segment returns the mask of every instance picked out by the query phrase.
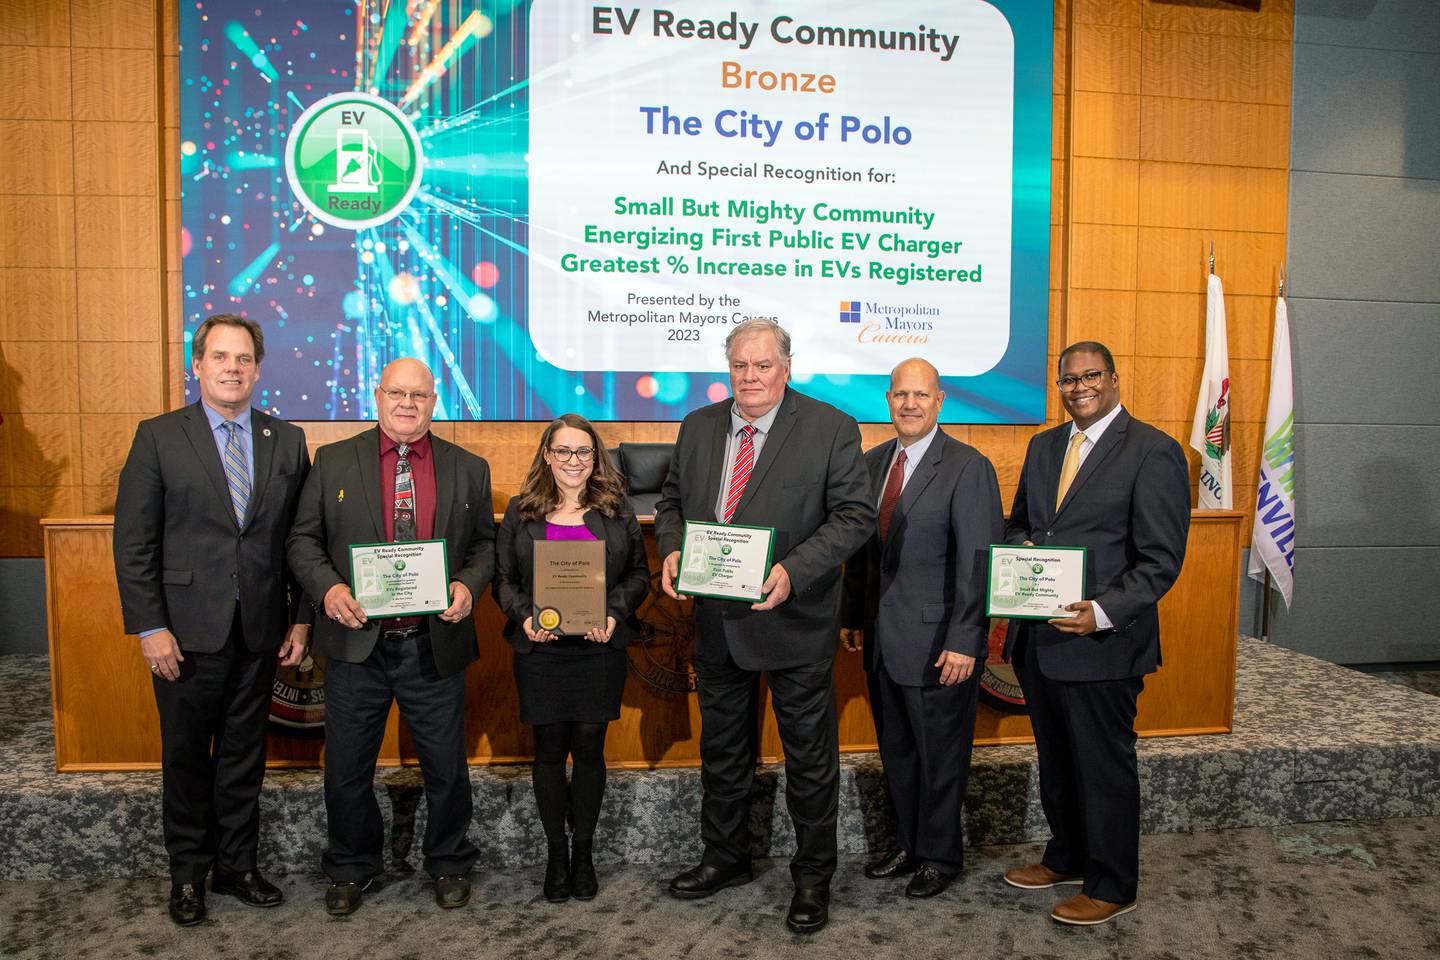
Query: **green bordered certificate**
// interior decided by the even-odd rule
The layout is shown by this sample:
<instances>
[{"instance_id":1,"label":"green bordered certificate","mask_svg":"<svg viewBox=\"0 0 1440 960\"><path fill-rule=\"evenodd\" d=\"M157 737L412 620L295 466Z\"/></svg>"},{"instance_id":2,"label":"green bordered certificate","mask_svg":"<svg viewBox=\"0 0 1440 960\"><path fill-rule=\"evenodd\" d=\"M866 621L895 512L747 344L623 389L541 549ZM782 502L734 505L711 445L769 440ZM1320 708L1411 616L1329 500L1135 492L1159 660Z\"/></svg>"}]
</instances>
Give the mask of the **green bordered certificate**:
<instances>
[{"instance_id":1,"label":"green bordered certificate","mask_svg":"<svg viewBox=\"0 0 1440 960\"><path fill-rule=\"evenodd\" d=\"M687 595L724 599L758 602L764 599L762 588L770 570L774 544L774 528L686 521L676 591Z\"/></svg>"},{"instance_id":2,"label":"green bordered certificate","mask_svg":"<svg viewBox=\"0 0 1440 960\"><path fill-rule=\"evenodd\" d=\"M416 616L440 613L450 606L447 554L445 540L426 540L350 545L353 595L371 619Z\"/></svg>"},{"instance_id":3,"label":"green bordered certificate","mask_svg":"<svg viewBox=\"0 0 1440 960\"><path fill-rule=\"evenodd\" d=\"M989 575L987 589L987 615L991 617L1046 620L1072 615L1063 605L1084 599L1086 551L1083 547L1036 547L992 545L990 549Z\"/></svg>"}]
</instances>

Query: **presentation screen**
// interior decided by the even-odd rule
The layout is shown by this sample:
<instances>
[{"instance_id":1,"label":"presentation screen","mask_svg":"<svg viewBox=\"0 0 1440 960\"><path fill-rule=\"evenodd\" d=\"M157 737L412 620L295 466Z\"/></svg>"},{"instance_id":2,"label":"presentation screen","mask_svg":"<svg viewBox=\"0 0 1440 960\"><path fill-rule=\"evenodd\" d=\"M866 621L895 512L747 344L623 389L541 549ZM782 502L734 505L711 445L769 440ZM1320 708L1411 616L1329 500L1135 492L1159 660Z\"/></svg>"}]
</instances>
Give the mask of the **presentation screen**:
<instances>
[{"instance_id":1,"label":"presentation screen","mask_svg":"<svg viewBox=\"0 0 1440 960\"><path fill-rule=\"evenodd\" d=\"M1052 5L1025 0L866 3L746 0L619 7L563 0L508 3L417 0L384 3L204 0L181 5L182 303L187 336L211 313L242 313L264 326L267 351L257 403L276 415L303 420L371 419L380 370L394 357L420 357L436 372L440 420L547 420L567 410L598 420L672 420L729 395L723 339L738 322L773 318L793 335L793 384L865 421L885 421L887 373L905 357L924 356L941 371L947 423L1034 423L1044 421L1050 224Z\"/></svg>"}]
</instances>

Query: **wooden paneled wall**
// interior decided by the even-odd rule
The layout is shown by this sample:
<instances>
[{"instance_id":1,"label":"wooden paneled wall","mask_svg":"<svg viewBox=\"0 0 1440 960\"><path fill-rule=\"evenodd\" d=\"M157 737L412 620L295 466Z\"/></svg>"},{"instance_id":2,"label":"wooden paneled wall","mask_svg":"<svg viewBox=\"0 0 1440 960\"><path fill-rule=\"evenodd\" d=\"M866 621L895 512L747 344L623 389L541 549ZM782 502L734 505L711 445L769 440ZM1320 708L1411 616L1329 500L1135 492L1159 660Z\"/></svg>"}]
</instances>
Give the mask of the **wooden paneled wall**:
<instances>
[{"instance_id":1,"label":"wooden paneled wall","mask_svg":"<svg viewBox=\"0 0 1440 960\"><path fill-rule=\"evenodd\" d=\"M1285 249L1293 0L1264 0L1258 13L1216 0L1056 0L1050 355L1076 339L1102 339L1116 354L1124 402L1135 415L1185 439L1202 366L1206 259L1212 242L1229 312L1237 508L1250 504L1264 415L1273 296ZM0 0L0 353L0 556L39 556L41 516L109 512L116 478L137 420L181 403L185 370L180 331L177 0ZM437 431L490 459L499 502L517 489L543 425L460 423L437 425ZM993 459L1008 503L1032 427L960 426L950 429ZM608 441L674 439L675 424L630 423L603 426ZM357 424L304 423L312 445L350 435ZM867 446L888 437L888 424L864 426ZM1049 424L1061 417L1052 391Z\"/></svg>"}]
</instances>

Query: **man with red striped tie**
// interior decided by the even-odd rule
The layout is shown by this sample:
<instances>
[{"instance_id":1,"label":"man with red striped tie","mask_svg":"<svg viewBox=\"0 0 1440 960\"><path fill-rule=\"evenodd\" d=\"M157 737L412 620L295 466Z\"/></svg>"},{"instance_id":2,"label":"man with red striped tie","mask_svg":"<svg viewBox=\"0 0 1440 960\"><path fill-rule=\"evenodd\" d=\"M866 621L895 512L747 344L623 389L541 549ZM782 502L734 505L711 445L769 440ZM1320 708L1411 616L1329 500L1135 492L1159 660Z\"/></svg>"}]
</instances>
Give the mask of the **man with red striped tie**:
<instances>
[{"instance_id":1,"label":"man with red striped tie","mask_svg":"<svg viewBox=\"0 0 1440 960\"><path fill-rule=\"evenodd\" d=\"M830 882L837 861L838 743L832 664L837 650L841 563L869 539L877 516L855 421L841 411L789 389L790 337L777 323L756 319L735 326L725 342L733 398L694 411L683 421L655 517L664 591L675 599L681 542L687 520L774 528L774 560L758 603L699 597L695 600L697 689L702 721L702 863L672 879L669 892L681 899L701 898L751 880L749 809L757 746L758 680L765 673L785 754L787 802L795 827L797 849L790 868L795 887L786 922L795 932L817 932L828 920Z\"/></svg>"}]
</instances>

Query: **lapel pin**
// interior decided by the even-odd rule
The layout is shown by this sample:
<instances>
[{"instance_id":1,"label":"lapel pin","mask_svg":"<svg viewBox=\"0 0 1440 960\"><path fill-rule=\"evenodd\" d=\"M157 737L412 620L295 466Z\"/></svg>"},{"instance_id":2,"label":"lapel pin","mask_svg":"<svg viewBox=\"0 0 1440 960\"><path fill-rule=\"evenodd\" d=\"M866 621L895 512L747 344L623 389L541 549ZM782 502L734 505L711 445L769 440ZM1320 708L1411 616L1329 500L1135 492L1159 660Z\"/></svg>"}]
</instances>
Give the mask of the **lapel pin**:
<instances>
[{"instance_id":1,"label":"lapel pin","mask_svg":"<svg viewBox=\"0 0 1440 960\"><path fill-rule=\"evenodd\" d=\"M265 428L262 432L263 436L269 437L273 434L269 428Z\"/></svg>"},{"instance_id":2,"label":"lapel pin","mask_svg":"<svg viewBox=\"0 0 1440 960\"><path fill-rule=\"evenodd\" d=\"M345 497L345 493L343 487L338 491L337 498L337 503L343 503Z\"/></svg>"}]
</instances>

